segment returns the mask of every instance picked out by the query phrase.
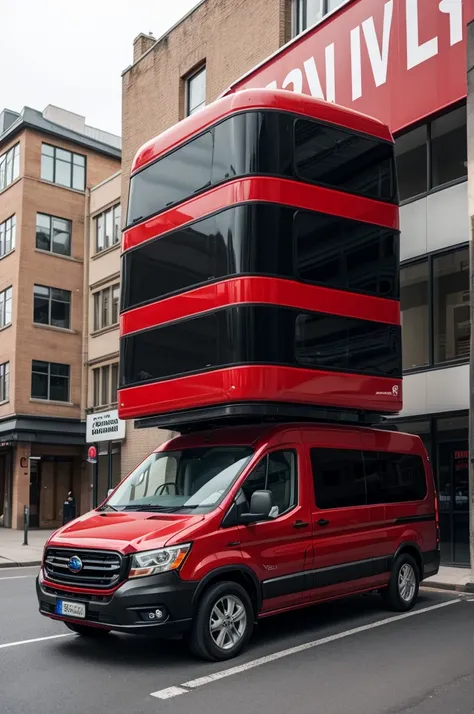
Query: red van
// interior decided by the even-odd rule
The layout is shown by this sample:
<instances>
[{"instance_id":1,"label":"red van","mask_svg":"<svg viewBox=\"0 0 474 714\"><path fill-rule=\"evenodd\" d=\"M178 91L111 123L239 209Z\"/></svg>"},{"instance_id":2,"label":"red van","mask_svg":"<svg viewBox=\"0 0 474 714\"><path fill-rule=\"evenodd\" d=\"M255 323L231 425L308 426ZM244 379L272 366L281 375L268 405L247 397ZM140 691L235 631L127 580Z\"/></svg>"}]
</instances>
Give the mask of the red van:
<instances>
[{"instance_id":1,"label":"red van","mask_svg":"<svg viewBox=\"0 0 474 714\"><path fill-rule=\"evenodd\" d=\"M262 425L218 429L179 436L157 449L126 478L100 507L58 530L47 542L37 586L40 613L65 622L68 628L84 636L102 636L111 631L167 636L183 633L195 654L211 661L235 657L247 644L255 624L263 617L357 593L378 590L391 610L408 611L416 602L420 581L437 573L440 560L437 503L431 467L421 440L413 435L368 428L321 424Z\"/></svg>"}]
</instances>

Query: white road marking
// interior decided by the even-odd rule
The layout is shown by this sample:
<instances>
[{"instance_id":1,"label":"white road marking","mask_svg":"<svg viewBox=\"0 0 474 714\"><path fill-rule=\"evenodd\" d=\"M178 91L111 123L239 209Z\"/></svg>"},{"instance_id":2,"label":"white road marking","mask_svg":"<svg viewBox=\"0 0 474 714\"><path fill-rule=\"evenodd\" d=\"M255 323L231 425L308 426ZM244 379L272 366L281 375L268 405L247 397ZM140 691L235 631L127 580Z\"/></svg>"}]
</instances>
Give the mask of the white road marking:
<instances>
[{"instance_id":1,"label":"white road marking","mask_svg":"<svg viewBox=\"0 0 474 714\"><path fill-rule=\"evenodd\" d=\"M0 649L4 649L34 643L51 640L74 636L74 633L68 633L64 634L61 634L43 637L20 641L2 644L0 644Z\"/></svg>"},{"instance_id":2,"label":"white road marking","mask_svg":"<svg viewBox=\"0 0 474 714\"><path fill-rule=\"evenodd\" d=\"M189 690L186 690L180 687L173 686L166 689L161 690L151 694L151 696L158 698L163 700L172 698L189 692Z\"/></svg>"},{"instance_id":3,"label":"white road marking","mask_svg":"<svg viewBox=\"0 0 474 714\"><path fill-rule=\"evenodd\" d=\"M221 671L186 682L176 687L172 687L154 692L150 695L160 699L168 699L188 692L189 689L194 689L228 677L236 675L246 671L295 654L367 631L374 629L402 620L430 612L459 603L462 599L458 598L434 605L405 613L345 631L284 650Z\"/></svg>"},{"instance_id":4,"label":"white road marking","mask_svg":"<svg viewBox=\"0 0 474 714\"><path fill-rule=\"evenodd\" d=\"M0 582L4 580L11 580L24 579L28 579L35 578L35 576L33 575L25 575L21 576L15 576L1 577L0 575Z\"/></svg>"}]
</instances>

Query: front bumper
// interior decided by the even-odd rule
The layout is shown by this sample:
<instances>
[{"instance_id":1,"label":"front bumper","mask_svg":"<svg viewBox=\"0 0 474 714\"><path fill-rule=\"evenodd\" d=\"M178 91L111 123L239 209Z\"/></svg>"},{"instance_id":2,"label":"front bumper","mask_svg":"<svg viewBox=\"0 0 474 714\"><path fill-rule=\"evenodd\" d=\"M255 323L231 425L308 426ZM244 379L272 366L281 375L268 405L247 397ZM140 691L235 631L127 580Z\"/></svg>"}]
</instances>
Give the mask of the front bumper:
<instances>
[{"instance_id":1,"label":"front bumper","mask_svg":"<svg viewBox=\"0 0 474 714\"><path fill-rule=\"evenodd\" d=\"M41 575L35 580L40 613L53 619L123 632L167 637L182 633L189 629L194 614L193 599L198 583L182 581L177 573L171 572L134 580L126 580L112 595L105 595L98 591L93 594L69 591L57 588L54 584L42 581ZM56 600L85 604L87 617L78 619L56 614ZM148 620L148 612L160 609L164 616L160 621Z\"/></svg>"}]
</instances>

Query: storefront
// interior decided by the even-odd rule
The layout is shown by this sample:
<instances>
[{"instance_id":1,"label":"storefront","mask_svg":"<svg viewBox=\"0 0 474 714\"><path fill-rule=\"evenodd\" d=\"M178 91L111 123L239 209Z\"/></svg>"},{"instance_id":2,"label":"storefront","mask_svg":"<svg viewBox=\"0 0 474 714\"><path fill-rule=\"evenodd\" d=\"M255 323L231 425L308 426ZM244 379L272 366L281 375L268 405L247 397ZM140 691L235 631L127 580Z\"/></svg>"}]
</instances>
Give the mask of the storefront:
<instances>
[{"instance_id":1,"label":"storefront","mask_svg":"<svg viewBox=\"0 0 474 714\"><path fill-rule=\"evenodd\" d=\"M0 527L11 527L12 488L13 476L13 471L12 467L13 459L12 449L5 446L0 445Z\"/></svg>"}]
</instances>

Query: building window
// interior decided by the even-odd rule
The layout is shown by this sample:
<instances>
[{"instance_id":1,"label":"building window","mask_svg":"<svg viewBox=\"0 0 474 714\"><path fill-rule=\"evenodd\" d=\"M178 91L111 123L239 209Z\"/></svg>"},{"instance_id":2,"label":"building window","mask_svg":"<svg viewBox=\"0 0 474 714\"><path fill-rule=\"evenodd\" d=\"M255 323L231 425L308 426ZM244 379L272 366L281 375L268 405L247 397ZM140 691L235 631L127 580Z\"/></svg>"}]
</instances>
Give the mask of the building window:
<instances>
[{"instance_id":1,"label":"building window","mask_svg":"<svg viewBox=\"0 0 474 714\"><path fill-rule=\"evenodd\" d=\"M117 402L118 377L118 363L111 364L93 369L93 405L95 408L104 406L108 406Z\"/></svg>"},{"instance_id":2,"label":"building window","mask_svg":"<svg viewBox=\"0 0 474 714\"><path fill-rule=\"evenodd\" d=\"M120 285L116 284L93 294L94 312L94 332L118 324L119 320Z\"/></svg>"},{"instance_id":3,"label":"building window","mask_svg":"<svg viewBox=\"0 0 474 714\"><path fill-rule=\"evenodd\" d=\"M16 241L16 217L15 214L0 224L0 259L15 249Z\"/></svg>"},{"instance_id":4,"label":"building window","mask_svg":"<svg viewBox=\"0 0 474 714\"><path fill-rule=\"evenodd\" d=\"M12 318L12 286L0 292L0 328L4 327L11 324Z\"/></svg>"},{"instance_id":5,"label":"building window","mask_svg":"<svg viewBox=\"0 0 474 714\"><path fill-rule=\"evenodd\" d=\"M315 24L321 20L323 16L332 11L345 2L347 0L293 0L292 11L292 35L296 36Z\"/></svg>"},{"instance_id":6,"label":"building window","mask_svg":"<svg viewBox=\"0 0 474 714\"><path fill-rule=\"evenodd\" d=\"M7 363L0 364L0 403L4 402L9 400L9 362L5 362Z\"/></svg>"},{"instance_id":7,"label":"building window","mask_svg":"<svg viewBox=\"0 0 474 714\"><path fill-rule=\"evenodd\" d=\"M121 230L121 207L118 203L117 205L100 214L95 218L96 230L96 252L100 252L120 242Z\"/></svg>"},{"instance_id":8,"label":"building window","mask_svg":"<svg viewBox=\"0 0 474 714\"><path fill-rule=\"evenodd\" d=\"M34 323L51 326L64 329L70 329L71 293L72 292L40 285L34 285Z\"/></svg>"},{"instance_id":9,"label":"building window","mask_svg":"<svg viewBox=\"0 0 474 714\"><path fill-rule=\"evenodd\" d=\"M36 218L36 248L40 250L53 253L58 255L71 256L72 232L72 222L69 220L48 215L47 214L37 213Z\"/></svg>"},{"instance_id":10,"label":"building window","mask_svg":"<svg viewBox=\"0 0 474 714\"><path fill-rule=\"evenodd\" d=\"M402 267L400 275L400 292L402 336L403 369L408 370L429 366L429 292L428 261L417 263Z\"/></svg>"},{"instance_id":11,"label":"building window","mask_svg":"<svg viewBox=\"0 0 474 714\"><path fill-rule=\"evenodd\" d=\"M197 72L188 78L186 80L186 115L188 116L193 114L205 106L206 102L206 67L204 66Z\"/></svg>"},{"instance_id":12,"label":"building window","mask_svg":"<svg viewBox=\"0 0 474 714\"><path fill-rule=\"evenodd\" d=\"M20 145L19 143L0 156L0 192L6 188L19 177L20 169Z\"/></svg>"},{"instance_id":13,"label":"building window","mask_svg":"<svg viewBox=\"0 0 474 714\"><path fill-rule=\"evenodd\" d=\"M467 178L467 143L466 106L462 106L445 114L434 120L400 135L396 140L396 149L400 199L405 200L424 194L431 190Z\"/></svg>"},{"instance_id":14,"label":"building window","mask_svg":"<svg viewBox=\"0 0 474 714\"><path fill-rule=\"evenodd\" d=\"M41 178L49 182L65 187L75 189L81 191L85 191L85 174L86 160L85 156L43 143L42 145L41 168Z\"/></svg>"},{"instance_id":15,"label":"building window","mask_svg":"<svg viewBox=\"0 0 474 714\"><path fill-rule=\"evenodd\" d=\"M411 370L422 367L434 367L442 364L469 359L470 333L469 276L469 247L437 255L428 256L425 260L410 264L406 264L401 267L401 307L403 358L403 370Z\"/></svg>"},{"instance_id":16,"label":"building window","mask_svg":"<svg viewBox=\"0 0 474 714\"><path fill-rule=\"evenodd\" d=\"M469 282L469 250L465 249L433 258L434 345L434 363L441 363L464 358L469 360L470 348L470 305Z\"/></svg>"},{"instance_id":17,"label":"building window","mask_svg":"<svg viewBox=\"0 0 474 714\"><path fill-rule=\"evenodd\" d=\"M32 360L32 383L31 392L32 398L37 399L64 402L69 402L70 369L69 365Z\"/></svg>"}]
</instances>

